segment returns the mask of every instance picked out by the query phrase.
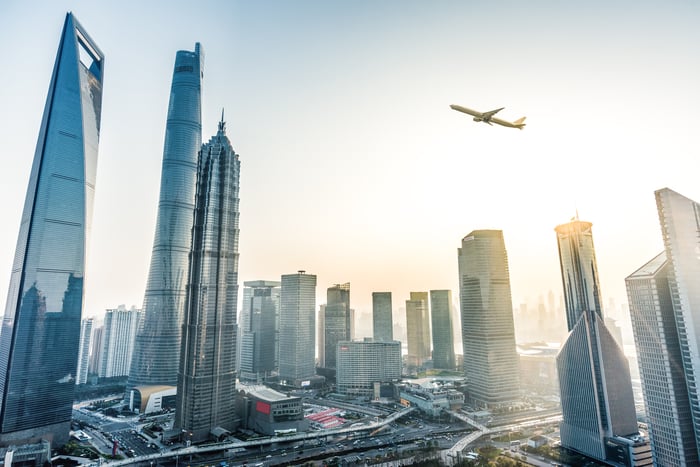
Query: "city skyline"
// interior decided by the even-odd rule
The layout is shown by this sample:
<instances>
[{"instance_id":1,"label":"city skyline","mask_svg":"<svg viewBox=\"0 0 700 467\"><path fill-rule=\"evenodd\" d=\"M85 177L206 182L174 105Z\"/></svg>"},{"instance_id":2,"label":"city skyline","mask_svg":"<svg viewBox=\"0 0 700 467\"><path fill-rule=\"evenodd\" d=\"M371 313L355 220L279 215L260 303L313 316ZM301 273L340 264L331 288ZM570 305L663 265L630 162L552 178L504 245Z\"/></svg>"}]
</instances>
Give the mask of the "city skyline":
<instances>
[{"instance_id":1,"label":"city skyline","mask_svg":"<svg viewBox=\"0 0 700 467\"><path fill-rule=\"evenodd\" d=\"M222 107L230 109L229 129L244 160L241 213L248 220L241 232L241 280L276 279L292 270L307 269L318 276L317 303L324 303L324 289L342 280L353 283L353 307L360 312L371 312L371 291L391 291L398 305L414 290L451 289L457 298L457 273L453 258L461 237L474 228L503 230L508 245L514 305L562 287L551 227L578 211L596 224L596 242L603 301L626 302L624 277L662 249L652 192L664 186L700 199L692 175L693 121L700 99L694 89L700 70L692 60L700 45L692 20L700 12L695 4L680 2L673 8L649 5L613 6L602 3L577 7L548 4L466 5L448 2L435 6L413 2L355 3L351 6L266 2L254 6L241 3L177 4L167 9L151 5L47 4L39 11L12 0L0 8L4 22L0 38L18 45L7 52L17 72L3 78L0 139L7 142L0 167L0 186L7 229L0 233L0 284L8 284L23 196L31 165L26 142L35 142L62 15L71 8L91 30L100 30L100 45L109 55L92 240L89 246L84 317L99 317L120 303L142 307L155 228L168 91L174 53L201 42L208 57L202 111L203 133L213 133ZM477 124L448 109L451 103L487 109L505 106L504 118L528 115L528 125L521 133ZM581 180L594 177L602 190L568 189L574 169ZM192 17L206 17L222 27L188 28ZM137 38L124 35L120 24L129 24L143 33ZM657 170L661 156L669 170ZM336 206L345 206L335 223ZM147 70L135 81L134 70Z\"/></svg>"}]
</instances>

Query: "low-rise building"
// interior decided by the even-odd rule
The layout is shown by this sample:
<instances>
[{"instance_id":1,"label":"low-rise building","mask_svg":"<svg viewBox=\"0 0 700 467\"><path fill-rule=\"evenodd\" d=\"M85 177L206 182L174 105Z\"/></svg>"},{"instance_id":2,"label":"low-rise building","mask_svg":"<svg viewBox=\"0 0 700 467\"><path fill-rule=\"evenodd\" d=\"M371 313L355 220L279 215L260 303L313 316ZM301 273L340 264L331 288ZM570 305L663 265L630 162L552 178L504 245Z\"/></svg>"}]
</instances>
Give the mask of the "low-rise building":
<instances>
[{"instance_id":1,"label":"low-rise building","mask_svg":"<svg viewBox=\"0 0 700 467\"><path fill-rule=\"evenodd\" d=\"M405 381L399 388L399 396L403 403L414 407L430 416L436 417L444 410L456 410L460 408L464 405L464 394L456 389L450 382L439 381L435 380L417 380L409 383Z\"/></svg>"},{"instance_id":2,"label":"low-rise building","mask_svg":"<svg viewBox=\"0 0 700 467\"><path fill-rule=\"evenodd\" d=\"M308 430L308 423L304 418L304 411L301 397L288 396L267 387L259 385L251 386L242 385L238 389L240 390L237 402L238 411L243 427L258 433L272 436L279 433L300 432Z\"/></svg>"},{"instance_id":3,"label":"low-rise building","mask_svg":"<svg viewBox=\"0 0 700 467\"><path fill-rule=\"evenodd\" d=\"M337 344L336 362L337 366L336 380L337 384L337 392L346 396L363 397L370 399L379 399L381 395L380 389L382 384L398 382L401 377L402 364L401 357L401 343L397 341L375 341L371 338L366 338L362 341L342 341Z\"/></svg>"}]
</instances>

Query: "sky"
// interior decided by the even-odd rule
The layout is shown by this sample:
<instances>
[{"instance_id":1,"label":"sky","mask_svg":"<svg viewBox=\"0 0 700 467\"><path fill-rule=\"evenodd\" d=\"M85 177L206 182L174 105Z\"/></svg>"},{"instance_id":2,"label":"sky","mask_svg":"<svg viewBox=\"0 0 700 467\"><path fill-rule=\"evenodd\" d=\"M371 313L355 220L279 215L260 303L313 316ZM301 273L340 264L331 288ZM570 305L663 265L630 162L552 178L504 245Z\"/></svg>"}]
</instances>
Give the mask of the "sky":
<instances>
[{"instance_id":1,"label":"sky","mask_svg":"<svg viewBox=\"0 0 700 467\"><path fill-rule=\"evenodd\" d=\"M301 269L318 276L317 303L325 303L325 288L337 283L351 282L351 305L361 313L370 311L372 291L392 291L395 313L413 291L450 288L458 299L457 250L463 237L477 229L503 229L509 260L513 304L534 303L551 289L558 297L562 290L554 227L577 215L592 224L604 302L626 303L624 278L664 249L653 192L665 186L699 201L697 122L700 104L700 3L689 1L562 2L558 1L308 1L44 1L4 0L0 6L0 43L5 44L0 82L0 212L0 300L5 301L24 198L50 77L66 11L72 11L105 54L105 75L94 215L88 254L84 316L102 316L107 307L142 305L156 221L166 114L175 53L201 42L205 55L203 90L203 142L213 136L224 107L228 134L241 161L240 281L278 278ZM498 117L511 120L527 116L525 130L484 125L448 108L452 103L484 111L504 107ZM605 311L618 319L628 318L613 309Z\"/></svg>"}]
</instances>

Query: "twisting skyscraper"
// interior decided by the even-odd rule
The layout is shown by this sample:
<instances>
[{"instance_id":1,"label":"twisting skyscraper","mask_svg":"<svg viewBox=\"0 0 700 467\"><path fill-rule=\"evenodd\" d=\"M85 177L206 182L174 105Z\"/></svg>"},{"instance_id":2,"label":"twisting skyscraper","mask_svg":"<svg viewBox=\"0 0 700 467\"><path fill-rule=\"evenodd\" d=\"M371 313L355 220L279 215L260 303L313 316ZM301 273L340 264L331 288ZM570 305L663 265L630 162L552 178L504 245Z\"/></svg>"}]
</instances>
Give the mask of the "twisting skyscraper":
<instances>
[{"instance_id":1,"label":"twisting skyscraper","mask_svg":"<svg viewBox=\"0 0 700 467\"><path fill-rule=\"evenodd\" d=\"M470 396L475 404L493 407L509 404L519 399L519 364L516 347L507 253L502 230L475 230L462 239L462 246L458 250L458 259L464 366Z\"/></svg>"},{"instance_id":2,"label":"twisting skyscraper","mask_svg":"<svg viewBox=\"0 0 700 467\"><path fill-rule=\"evenodd\" d=\"M626 441L621 438L636 435L638 431L628 362L622 350L605 326L602 313L600 287L591 227L591 223L576 219L556 227L559 254L569 334L557 357L557 363L563 419L560 427L562 446L602 461L614 462L614 446L624 447ZM627 465L623 462L614 465Z\"/></svg>"},{"instance_id":3,"label":"twisting skyscraper","mask_svg":"<svg viewBox=\"0 0 700 467\"><path fill-rule=\"evenodd\" d=\"M177 385L177 377L181 331L185 298L197 171L197 155L201 145L201 86L203 75L203 53L198 42L194 51L178 51L176 55L168 110L162 166L159 208L149 275L144 300L144 317L136 338L129 378L129 387L145 385Z\"/></svg>"},{"instance_id":4,"label":"twisting skyscraper","mask_svg":"<svg viewBox=\"0 0 700 467\"><path fill-rule=\"evenodd\" d=\"M73 15L67 13L40 129L23 212L0 339L0 446L36 442L43 438L59 445L68 442L78 356L87 236L91 221L100 126L104 56Z\"/></svg>"},{"instance_id":5,"label":"twisting skyscraper","mask_svg":"<svg viewBox=\"0 0 700 467\"><path fill-rule=\"evenodd\" d=\"M192 442L205 441L215 427L233 431L236 423L235 405L236 318L238 287L239 190L240 161L225 133L223 114L217 134L200 150L192 241L178 377L176 427L190 432Z\"/></svg>"}]
</instances>

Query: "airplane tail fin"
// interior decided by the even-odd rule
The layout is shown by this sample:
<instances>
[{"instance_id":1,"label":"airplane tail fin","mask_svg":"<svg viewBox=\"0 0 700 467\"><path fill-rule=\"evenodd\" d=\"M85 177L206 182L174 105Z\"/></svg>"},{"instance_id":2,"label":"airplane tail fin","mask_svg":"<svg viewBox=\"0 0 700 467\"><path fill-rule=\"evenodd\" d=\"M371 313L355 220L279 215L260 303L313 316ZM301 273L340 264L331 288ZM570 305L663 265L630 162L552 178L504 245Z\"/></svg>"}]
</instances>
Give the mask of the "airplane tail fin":
<instances>
[{"instance_id":1,"label":"airplane tail fin","mask_svg":"<svg viewBox=\"0 0 700 467\"><path fill-rule=\"evenodd\" d=\"M514 122L516 124L523 124L524 126L524 122L526 118L526 117L523 117L519 119Z\"/></svg>"}]
</instances>

